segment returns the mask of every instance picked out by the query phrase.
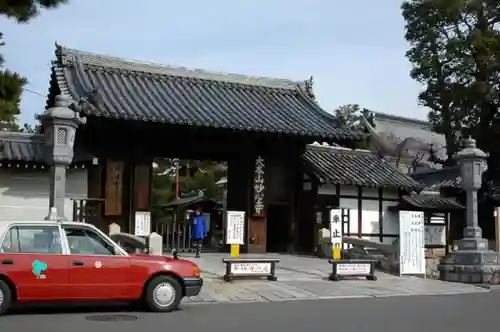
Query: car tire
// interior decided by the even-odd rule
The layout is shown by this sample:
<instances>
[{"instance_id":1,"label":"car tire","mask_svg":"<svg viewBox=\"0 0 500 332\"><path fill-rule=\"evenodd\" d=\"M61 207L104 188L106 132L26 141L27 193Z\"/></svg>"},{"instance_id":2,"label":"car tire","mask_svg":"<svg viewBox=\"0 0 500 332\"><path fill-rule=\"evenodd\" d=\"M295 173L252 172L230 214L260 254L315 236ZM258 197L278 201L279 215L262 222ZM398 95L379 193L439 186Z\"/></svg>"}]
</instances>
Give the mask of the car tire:
<instances>
[{"instance_id":1,"label":"car tire","mask_svg":"<svg viewBox=\"0 0 500 332\"><path fill-rule=\"evenodd\" d=\"M6 313L10 308L12 303L12 292L10 288L4 281L0 280L0 315L2 315Z\"/></svg>"},{"instance_id":2,"label":"car tire","mask_svg":"<svg viewBox=\"0 0 500 332\"><path fill-rule=\"evenodd\" d=\"M146 304L149 309L154 312L170 312L177 309L182 299L182 288L179 282L174 278L170 276L158 276L149 282L146 288L145 299Z\"/></svg>"}]
</instances>

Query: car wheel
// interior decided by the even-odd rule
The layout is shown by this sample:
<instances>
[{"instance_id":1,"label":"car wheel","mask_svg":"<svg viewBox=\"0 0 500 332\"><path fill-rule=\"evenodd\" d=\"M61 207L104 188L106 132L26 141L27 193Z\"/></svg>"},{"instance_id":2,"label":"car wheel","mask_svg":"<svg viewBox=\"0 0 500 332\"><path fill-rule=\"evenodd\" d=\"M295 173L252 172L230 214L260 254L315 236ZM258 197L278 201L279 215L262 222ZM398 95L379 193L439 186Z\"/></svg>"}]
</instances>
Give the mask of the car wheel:
<instances>
[{"instance_id":1,"label":"car wheel","mask_svg":"<svg viewBox=\"0 0 500 332\"><path fill-rule=\"evenodd\" d=\"M182 288L178 281L172 277L168 276L160 276L153 279L147 286L145 296L146 304L151 311L158 312L170 312L177 309L182 299Z\"/></svg>"},{"instance_id":2,"label":"car wheel","mask_svg":"<svg viewBox=\"0 0 500 332\"><path fill-rule=\"evenodd\" d=\"M0 315L2 315L7 312L10 308L12 303L12 292L9 287L4 281L0 280Z\"/></svg>"}]
</instances>

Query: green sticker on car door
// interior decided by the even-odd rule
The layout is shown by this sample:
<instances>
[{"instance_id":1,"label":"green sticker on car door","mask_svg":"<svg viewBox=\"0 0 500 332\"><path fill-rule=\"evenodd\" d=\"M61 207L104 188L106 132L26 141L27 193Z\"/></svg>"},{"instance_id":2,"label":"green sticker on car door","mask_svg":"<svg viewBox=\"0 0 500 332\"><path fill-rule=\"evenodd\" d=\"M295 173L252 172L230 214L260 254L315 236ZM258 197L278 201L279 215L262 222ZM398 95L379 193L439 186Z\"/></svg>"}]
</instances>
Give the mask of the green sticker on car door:
<instances>
[{"instance_id":1,"label":"green sticker on car door","mask_svg":"<svg viewBox=\"0 0 500 332\"><path fill-rule=\"evenodd\" d=\"M34 275L35 275L37 279L46 279L46 275L42 273L47 270L48 267L47 264L41 261L37 260L34 260L32 264L32 271Z\"/></svg>"}]
</instances>

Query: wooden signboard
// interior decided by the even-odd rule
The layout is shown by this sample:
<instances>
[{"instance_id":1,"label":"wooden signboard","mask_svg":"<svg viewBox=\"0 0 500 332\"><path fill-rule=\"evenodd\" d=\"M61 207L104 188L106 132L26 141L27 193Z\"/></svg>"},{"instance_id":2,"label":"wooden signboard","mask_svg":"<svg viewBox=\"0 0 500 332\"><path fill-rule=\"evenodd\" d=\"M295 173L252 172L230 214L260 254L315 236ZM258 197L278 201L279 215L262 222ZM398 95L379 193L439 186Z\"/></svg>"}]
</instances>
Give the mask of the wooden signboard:
<instances>
[{"instance_id":1,"label":"wooden signboard","mask_svg":"<svg viewBox=\"0 0 500 332\"><path fill-rule=\"evenodd\" d=\"M105 209L104 214L107 216L118 216L122 214L123 186L124 162L108 160L106 166L106 172L105 195Z\"/></svg>"}]
</instances>

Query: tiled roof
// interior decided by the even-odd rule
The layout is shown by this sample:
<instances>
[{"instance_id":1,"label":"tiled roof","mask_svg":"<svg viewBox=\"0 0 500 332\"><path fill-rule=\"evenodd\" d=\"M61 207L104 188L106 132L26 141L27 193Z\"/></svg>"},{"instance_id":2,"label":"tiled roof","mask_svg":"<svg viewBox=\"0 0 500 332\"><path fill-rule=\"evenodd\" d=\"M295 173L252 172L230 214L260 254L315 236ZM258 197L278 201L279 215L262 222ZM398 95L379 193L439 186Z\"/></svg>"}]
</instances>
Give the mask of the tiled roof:
<instances>
[{"instance_id":1,"label":"tiled roof","mask_svg":"<svg viewBox=\"0 0 500 332\"><path fill-rule=\"evenodd\" d=\"M302 157L303 161L308 168L321 180L328 183L347 185L356 185L370 187L388 187L410 189L419 189L419 184L410 177L399 170L381 158L368 152L356 151L327 147L308 146Z\"/></svg>"},{"instance_id":2,"label":"tiled roof","mask_svg":"<svg viewBox=\"0 0 500 332\"><path fill-rule=\"evenodd\" d=\"M437 191L442 188L459 188L461 180L460 174L460 170L458 166L454 166L436 170L436 169L413 173L411 175L412 178L419 182L423 184L424 190L429 191Z\"/></svg>"},{"instance_id":3,"label":"tiled roof","mask_svg":"<svg viewBox=\"0 0 500 332\"><path fill-rule=\"evenodd\" d=\"M198 205L217 207L219 207L219 203L205 196L195 196L193 197L186 197L180 198L169 203L163 206L163 208L177 208L181 207L185 208L194 207Z\"/></svg>"},{"instance_id":4,"label":"tiled roof","mask_svg":"<svg viewBox=\"0 0 500 332\"><path fill-rule=\"evenodd\" d=\"M410 196L403 196L402 201L396 206L392 208L396 210L406 209L410 208L420 210L434 210L439 211L460 210L466 208L458 202L456 198L448 197L444 197L437 195L412 195Z\"/></svg>"},{"instance_id":5,"label":"tiled roof","mask_svg":"<svg viewBox=\"0 0 500 332\"><path fill-rule=\"evenodd\" d=\"M202 127L229 128L227 129L290 134L335 140L352 139L359 139L361 134L347 129L340 129L335 117L323 110L312 98L311 84L299 83L290 80L263 78L231 74L218 73L146 63L99 55L56 46L56 59L52 66L51 89L47 106L51 106L56 93L70 96L76 101L86 100L82 111L88 116L145 121Z\"/></svg>"},{"instance_id":6,"label":"tiled roof","mask_svg":"<svg viewBox=\"0 0 500 332\"><path fill-rule=\"evenodd\" d=\"M41 134L26 133L16 132L0 131L0 162L34 163L37 164L46 164L46 160L44 157L44 136ZM83 162L90 159L91 157L81 151L75 151L74 161L78 163Z\"/></svg>"},{"instance_id":7,"label":"tiled roof","mask_svg":"<svg viewBox=\"0 0 500 332\"><path fill-rule=\"evenodd\" d=\"M43 148L43 135L39 134L4 132L0 131L0 161L26 162L45 163Z\"/></svg>"}]
</instances>

